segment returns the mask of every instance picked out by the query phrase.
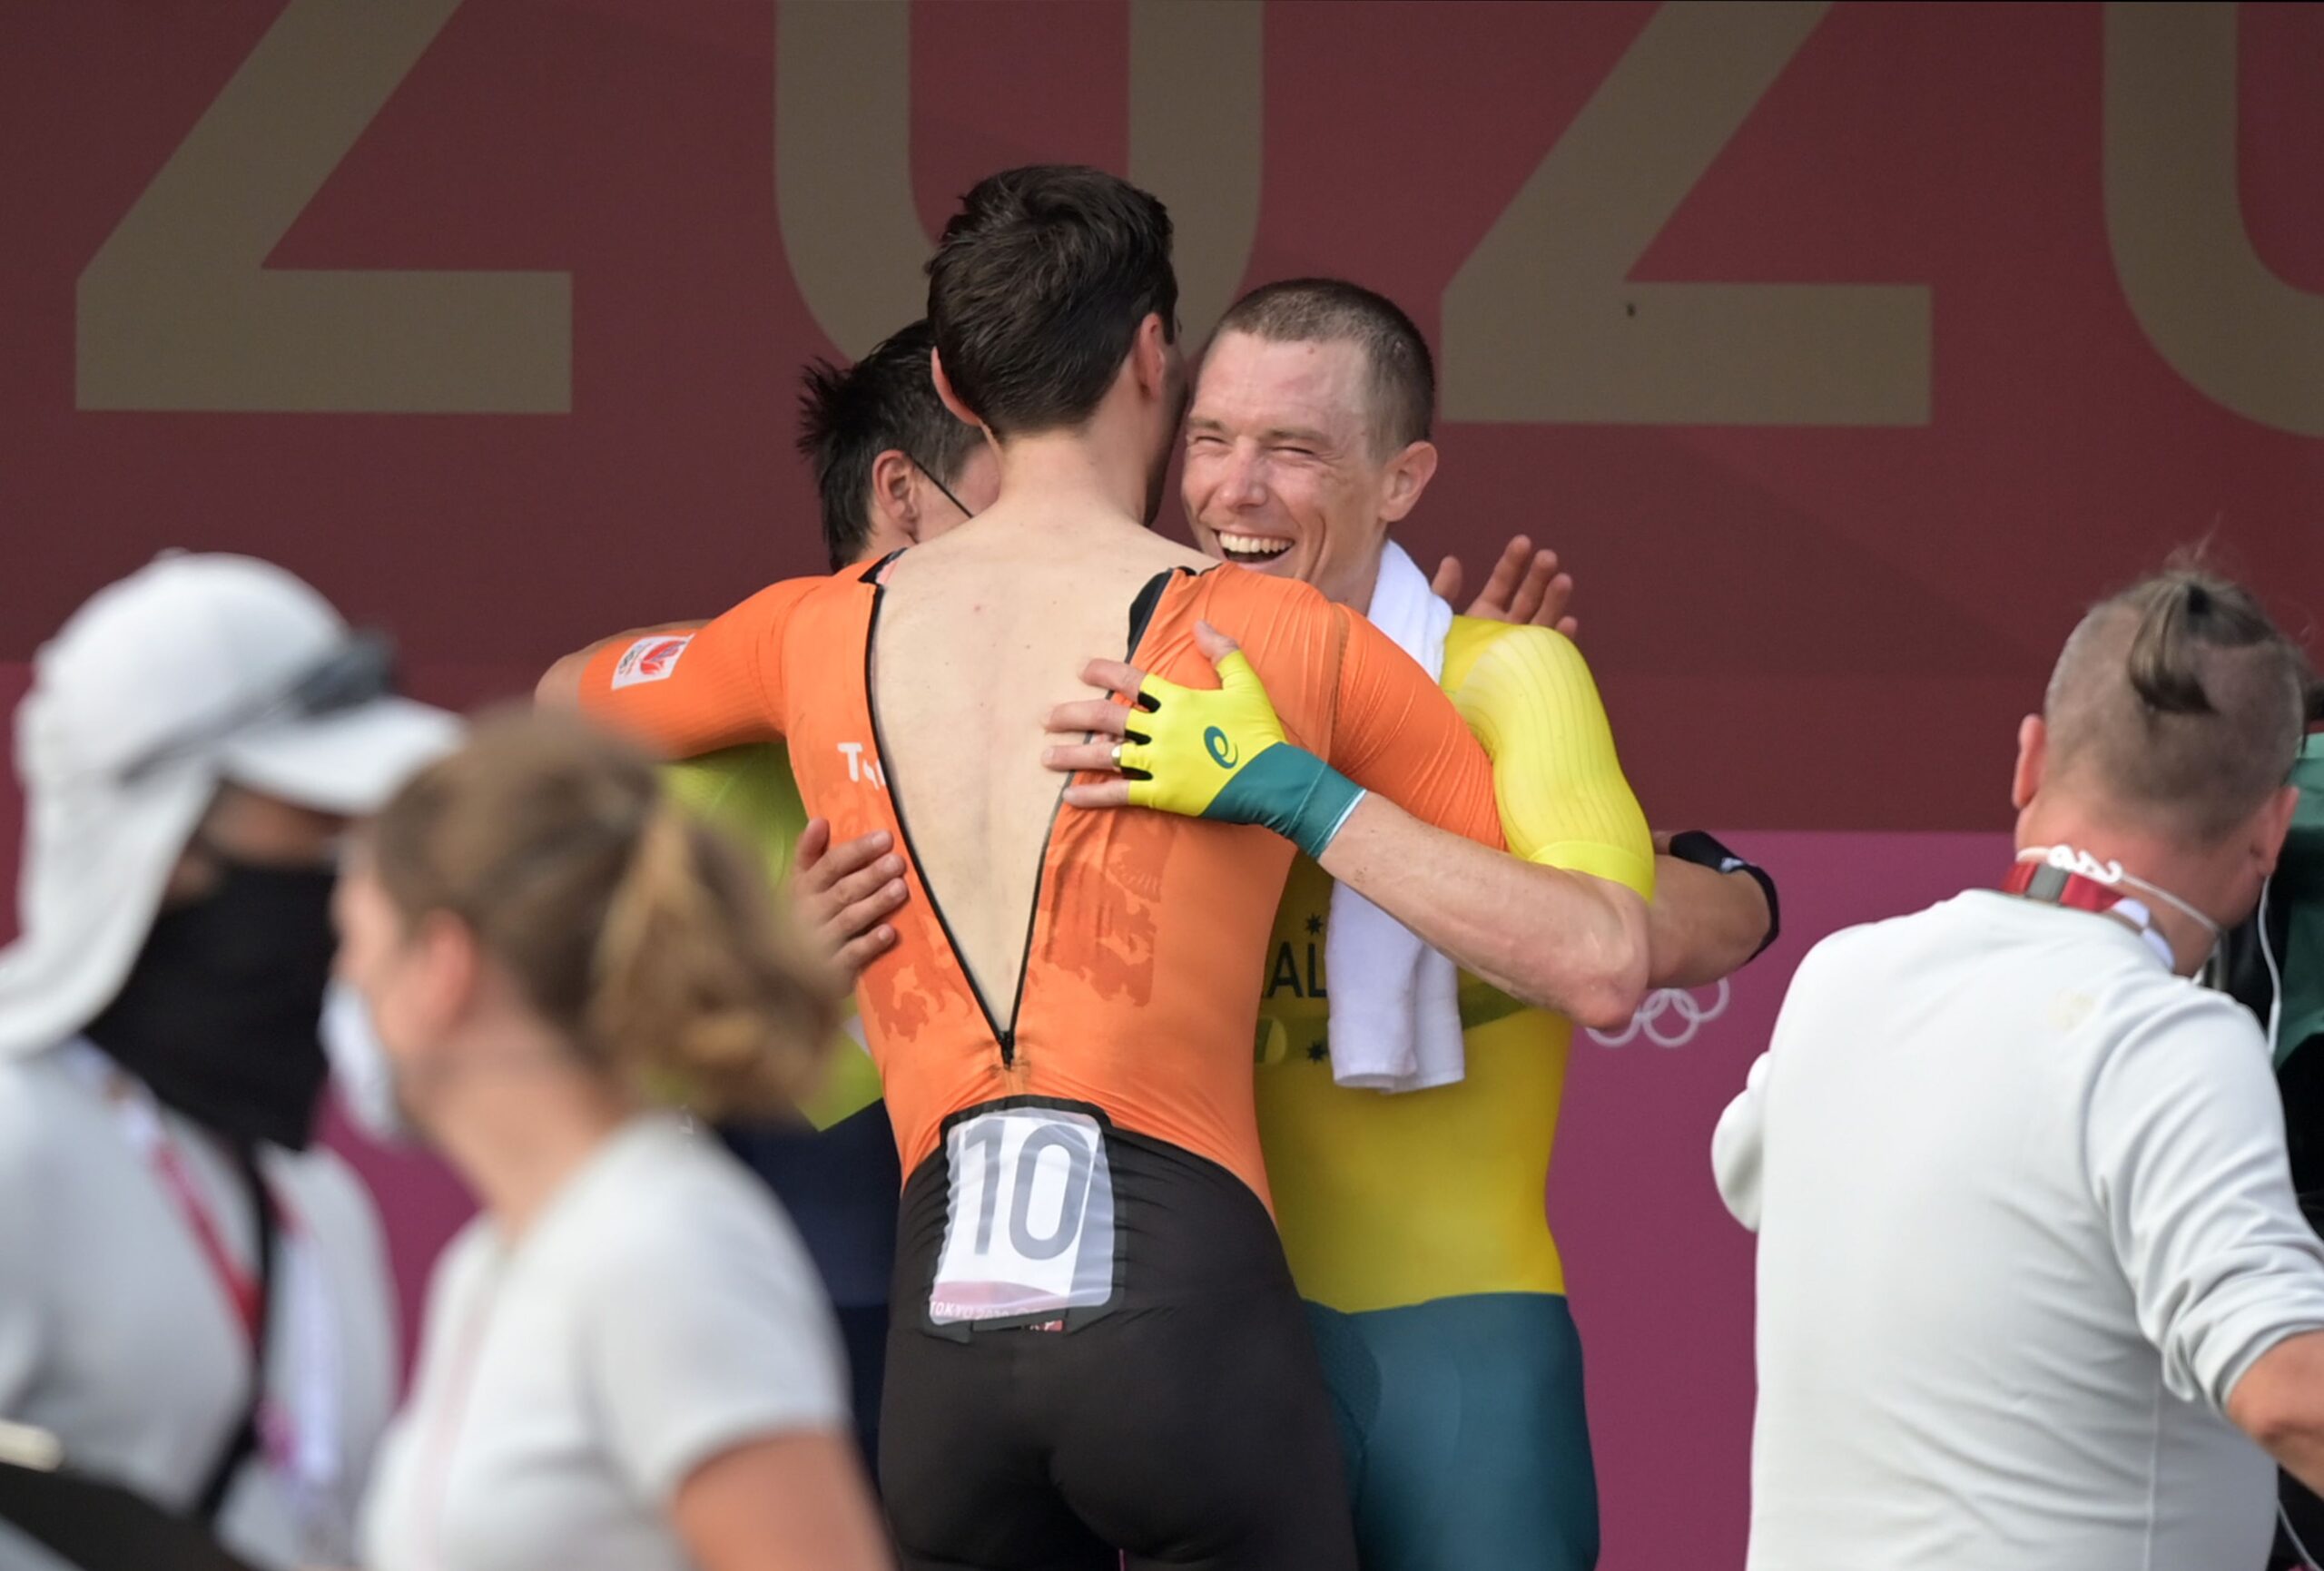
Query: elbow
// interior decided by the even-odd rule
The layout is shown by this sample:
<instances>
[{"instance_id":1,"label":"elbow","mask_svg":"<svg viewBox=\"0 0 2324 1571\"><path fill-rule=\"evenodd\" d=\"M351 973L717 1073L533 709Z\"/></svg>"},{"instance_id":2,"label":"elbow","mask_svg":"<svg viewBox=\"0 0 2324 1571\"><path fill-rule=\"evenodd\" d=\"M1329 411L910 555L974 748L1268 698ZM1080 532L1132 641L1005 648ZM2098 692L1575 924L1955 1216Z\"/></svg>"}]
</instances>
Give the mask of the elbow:
<instances>
[{"instance_id":1,"label":"elbow","mask_svg":"<svg viewBox=\"0 0 2324 1571\"><path fill-rule=\"evenodd\" d=\"M2272 1456L2280 1454L2293 1438L2298 1429L2297 1419L2289 1410L2255 1402L2230 1402L2228 1410L2230 1420L2261 1448Z\"/></svg>"},{"instance_id":2,"label":"elbow","mask_svg":"<svg viewBox=\"0 0 2324 1571\"><path fill-rule=\"evenodd\" d=\"M1641 946L1579 985L1565 1012L1580 1026L1601 1031L1616 1031L1630 1023L1647 993L1648 966L1645 947Z\"/></svg>"},{"instance_id":3,"label":"elbow","mask_svg":"<svg viewBox=\"0 0 2324 1571\"><path fill-rule=\"evenodd\" d=\"M1580 971L1568 969L1561 983L1544 987L1552 997L1543 1000L1583 1027L1603 1031L1617 1031L1630 1023L1649 991L1651 955L1643 902L1622 890L1608 929L1591 942Z\"/></svg>"},{"instance_id":4,"label":"elbow","mask_svg":"<svg viewBox=\"0 0 2324 1571\"><path fill-rule=\"evenodd\" d=\"M2246 1380L2239 1382L2230 1393L2225 1410L2230 1421L2272 1456L2280 1456L2286 1449L2315 1438L2315 1416L2302 1409L2278 1382Z\"/></svg>"},{"instance_id":5,"label":"elbow","mask_svg":"<svg viewBox=\"0 0 2324 1571\"><path fill-rule=\"evenodd\" d=\"M2313 1402L2303 1402L2292 1382L2263 1377L2259 1379L2244 1378L2229 1393L2224 1410L2231 1422L2270 1455L2281 1456L2286 1449L2313 1443L2319 1438L2319 1415Z\"/></svg>"},{"instance_id":6,"label":"elbow","mask_svg":"<svg viewBox=\"0 0 2324 1571\"><path fill-rule=\"evenodd\" d=\"M2324 1329L2293 1333L2260 1356L2227 1392L2223 1407L2228 1419L2279 1460L2296 1456L2312 1466L2324 1447Z\"/></svg>"},{"instance_id":7,"label":"elbow","mask_svg":"<svg viewBox=\"0 0 2324 1571\"><path fill-rule=\"evenodd\" d=\"M579 704L583 673L588 658L586 651L563 656L552 664L537 683L534 696L537 706L575 708Z\"/></svg>"},{"instance_id":8,"label":"elbow","mask_svg":"<svg viewBox=\"0 0 2324 1571\"><path fill-rule=\"evenodd\" d=\"M1596 1030L1617 1030L1629 1024L1642 1003L1651 986L1652 951L1650 927L1646 902L1630 889L1609 888L1606 895L1611 906L1612 928L1591 1002L1591 1017L1581 1023Z\"/></svg>"}]
</instances>

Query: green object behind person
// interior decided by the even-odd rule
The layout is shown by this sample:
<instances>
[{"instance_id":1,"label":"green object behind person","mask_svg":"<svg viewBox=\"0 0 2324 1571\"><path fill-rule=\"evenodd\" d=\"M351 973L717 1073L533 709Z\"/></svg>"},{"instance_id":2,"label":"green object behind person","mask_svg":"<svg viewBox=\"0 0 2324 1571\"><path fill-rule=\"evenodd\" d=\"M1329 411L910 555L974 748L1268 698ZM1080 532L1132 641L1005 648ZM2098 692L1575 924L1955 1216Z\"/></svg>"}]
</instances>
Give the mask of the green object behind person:
<instances>
[{"instance_id":1,"label":"green object behind person","mask_svg":"<svg viewBox=\"0 0 2324 1571\"><path fill-rule=\"evenodd\" d=\"M677 800L740 840L758 854L772 886L779 889L788 879L796 845L809 820L783 743L743 746L669 765L665 777ZM802 1110L816 1128L827 1128L880 1099L881 1089L877 1071L862 1043L852 997L842 1003L845 1039L835 1045L822 1089Z\"/></svg>"},{"instance_id":2,"label":"green object behind person","mask_svg":"<svg viewBox=\"0 0 2324 1571\"><path fill-rule=\"evenodd\" d=\"M2283 950L2278 957L2283 994L2281 1019L2273 1050L2279 1067L2294 1052L2324 1034L2324 731L2308 736L2291 777L2301 794L2268 897L2270 908L2281 908L2288 916Z\"/></svg>"}]
</instances>

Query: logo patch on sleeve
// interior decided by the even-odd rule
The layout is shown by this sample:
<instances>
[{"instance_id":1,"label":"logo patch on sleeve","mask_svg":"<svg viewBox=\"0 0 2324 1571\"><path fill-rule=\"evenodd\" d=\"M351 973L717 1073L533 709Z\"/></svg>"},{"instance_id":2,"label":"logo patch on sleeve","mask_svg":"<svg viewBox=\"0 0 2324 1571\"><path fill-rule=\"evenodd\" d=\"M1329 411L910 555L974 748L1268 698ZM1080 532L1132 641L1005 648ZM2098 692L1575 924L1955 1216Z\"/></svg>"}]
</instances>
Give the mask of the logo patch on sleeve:
<instances>
[{"instance_id":1,"label":"logo patch on sleeve","mask_svg":"<svg viewBox=\"0 0 2324 1571\"><path fill-rule=\"evenodd\" d=\"M691 636L653 635L635 641L618 661L610 681L614 691L635 684L664 680L673 673L680 657L691 642Z\"/></svg>"}]
</instances>

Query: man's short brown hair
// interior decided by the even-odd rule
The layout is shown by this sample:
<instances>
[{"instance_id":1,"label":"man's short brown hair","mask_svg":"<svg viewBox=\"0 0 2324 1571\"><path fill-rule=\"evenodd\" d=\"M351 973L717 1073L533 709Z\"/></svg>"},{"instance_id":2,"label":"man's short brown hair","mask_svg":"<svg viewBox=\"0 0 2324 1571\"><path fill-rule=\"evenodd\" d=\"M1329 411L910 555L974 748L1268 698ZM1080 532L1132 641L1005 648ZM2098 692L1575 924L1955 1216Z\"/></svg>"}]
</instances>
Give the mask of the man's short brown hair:
<instances>
[{"instance_id":1,"label":"man's short brown hair","mask_svg":"<svg viewBox=\"0 0 2324 1571\"><path fill-rule=\"evenodd\" d=\"M2311 677L2305 657L2243 586L2206 571L2197 557L2188 556L2094 606L2070 637L2052 676L2045 702L2050 774L2096 792L2146 827L2212 843L2232 831L2286 781L2303 737Z\"/></svg>"},{"instance_id":2,"label":"man's short brown hair","mask_svg":"<svg viewBox=\"0 0 2324 1571\"><path fill-rule=\"evenodd\" d=\"M1236 331L1276 343L1353 342L1364 353L1371 399L1370 431L1376 456L1384 458L1431 435L1435 384L1433 359L1424 339L1407 314L1383 295L1344 280L1305 277L1263 285L1239 299L1219 322L1218 336Z\"/></svg>"}]
</instances>

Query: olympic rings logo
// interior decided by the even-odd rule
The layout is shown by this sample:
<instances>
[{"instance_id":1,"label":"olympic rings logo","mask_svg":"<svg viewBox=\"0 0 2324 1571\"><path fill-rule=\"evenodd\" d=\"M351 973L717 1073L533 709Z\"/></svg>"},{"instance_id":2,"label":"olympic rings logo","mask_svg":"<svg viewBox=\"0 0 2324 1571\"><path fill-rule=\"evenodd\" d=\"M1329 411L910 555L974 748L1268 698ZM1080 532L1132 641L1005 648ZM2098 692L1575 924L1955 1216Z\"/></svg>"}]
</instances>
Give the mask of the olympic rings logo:
<instances>
[{"instance_id":1,"label":"olympic rings logo","mask_svg":"<svg viewBox=\"0 0 2324 1571\"><path fill-rule=\"evenodd\" d=\"M1732 997L1728 980L1722 977L1716 983L1714 996L1708 1005L1699 1002L1692 992L1679 988L1657 989L1648 995L1626 1026L1610 1036L1591 1028L1587 1035L1604 1047L1627 1046L1642 1033L1651 1042L1663 1048L1679 1048L1692 1041L1704 1025L1724 1014ZM1676 1016L1676 1025L1667 1026L1661 1024L1668 1016Z\"/></svg>"}]
</instances>

